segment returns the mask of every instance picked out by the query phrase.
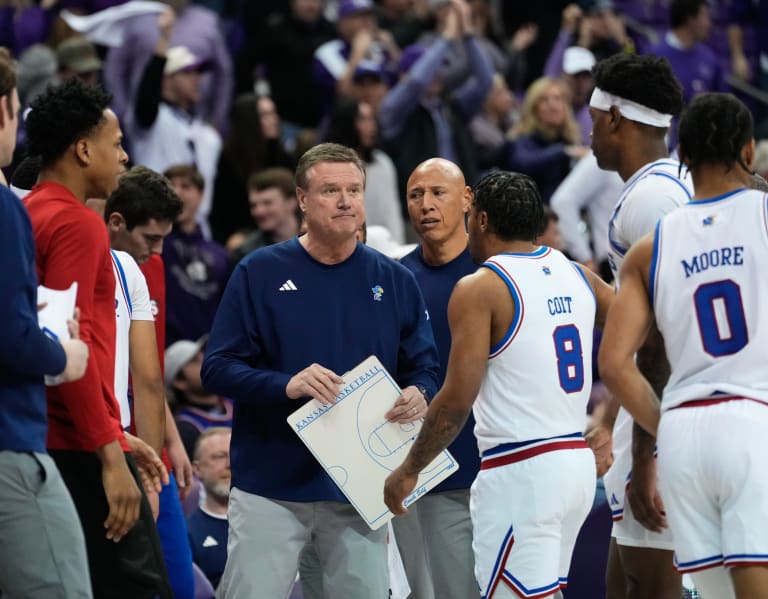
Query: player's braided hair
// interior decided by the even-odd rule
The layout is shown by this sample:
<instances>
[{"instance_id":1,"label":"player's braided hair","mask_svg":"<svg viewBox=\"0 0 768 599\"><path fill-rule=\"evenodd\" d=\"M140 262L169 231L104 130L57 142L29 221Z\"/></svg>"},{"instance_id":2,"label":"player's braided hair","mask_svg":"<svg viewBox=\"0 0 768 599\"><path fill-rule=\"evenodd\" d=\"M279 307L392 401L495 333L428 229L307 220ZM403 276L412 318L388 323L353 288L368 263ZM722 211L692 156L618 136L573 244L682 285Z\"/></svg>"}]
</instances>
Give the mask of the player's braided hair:
<instances>
[{"instance_id":1,"label":"player's braided hair","mask_svg":"<svg viewBox=\"0 0 768 599\"><path fill-rule=\"evenodd\" d=\"M696 97L685 110L680 121L679 132L680 156L690 169L695 169L701 165L723 163L729 170L737 163L748 172L752 172L741 160L741 150L753 137L753 118L748 108L732 94L722 93L707 93Z\"/></svg>"},{"instance_id":2,"label":"player's braided hair","mask_svg":"<svg viewBox=\"0 0 768 599\"><path fill-rule=\"evenodd\" d=\"M596 86L605 92L630 100L662 113L678 116L683 108L683 91L681 85L674 75L667 59L650 55L634 55L619 53L602 60L593 67L593 74Z\"/></svg>"},{"instance_id":3,"label":"player's braided hair","mask_svg":"<svg viewBox=\"0 0 768 599\"><path fill-rule=\"evenodd\" d=\"M40 156L43 167L49 166L63 155L68 147L76 141L86 136L104 122L104 111L109 105L112 97L101 88L88 86L74 78L56 86L48 86L44 93L33 100L29 114L25 120L30 155Z\"/></svg>"},{"instance_id":4,"label":"player's braided hair","mask_svg":"<svg viewBox=\"0 0 768 599\"><path fill-rule=\"evenodd\" d=\"M486 211L491 230L502 239L508 241L532 241L543 232L545 225L544 209L538 189L534 181L528 176L520 173L505 171L497 171L484 176L474 187L473 203L478 211Z\"/></svg>"}]
</instances>

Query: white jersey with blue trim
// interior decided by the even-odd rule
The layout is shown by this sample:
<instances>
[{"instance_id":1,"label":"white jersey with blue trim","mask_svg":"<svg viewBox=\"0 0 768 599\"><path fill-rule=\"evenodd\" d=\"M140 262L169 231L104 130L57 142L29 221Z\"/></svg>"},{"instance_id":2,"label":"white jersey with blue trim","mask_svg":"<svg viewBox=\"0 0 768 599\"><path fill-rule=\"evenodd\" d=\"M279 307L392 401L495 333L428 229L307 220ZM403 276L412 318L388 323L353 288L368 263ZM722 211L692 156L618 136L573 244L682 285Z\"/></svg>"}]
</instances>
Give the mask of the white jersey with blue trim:
<instances>
[{"instance_id":1,"label":"white jersey with blue trim","mask_svg":"<svg viewBox=\"0 0 768 599\"><path fill-rule=\"evenodd\" d=\"M689 201L693 193L693 186L687 169L682 169L682 179L678 176L680 172L680 163L673 159L661 159L645 165L627 180L609 221L609 249L608 260L617 286L620 268L626 253L633 244L652 231L658 221L661 217Z\"/></svg>"},{"instance_id":2,"label":"white jersey with blue trim","mask_svg":"<svg viewBox=\"0 0 768 599\"><path fill-rule=\"evenodd\" d=\"M663 394L662 409L666 410L690 401L711 400L731 396L745 397L768 402L768 374L765 357L768 340L768 312L764 309L768 291L768 279L764 271L768 249L768 201L765 193L749 190L739 190L707 200L692 202L664 218L657 227L650 277L650 290L657 323L664 339L672 373Z\"/></svg>"},{"instance_id":3,"label":"white jersey with blue trim","mask_svg":"<svg viewBox=\"0 0 768 599\"><path fill-rule=\"evenodd\" d=\"M115 299L116 321L116 351L114 381L114 392L119 405L123 429L131 424L131 414L128 397L129 383L129 356L130 326L132 320L154 321L147 284L143 274L132 256L122 251L111 250L114 276L116 280Z\"/></svg>"},{"instance_id":4,"label":"white jersey with blue trim","mask_svg":"<svg viewBox=\"0 0 768 599\"><path fill-rule=\"evenodd\" d=\"M619 272L626 253L632 245L651 232L662 217L688 202L693 194L693 187L689 172L675 159L664 158L645 165L636 171L626 182L609 222L609 248L608 258L616 289L619 284ZM614 516L619 517L623 508L620 504L629 471L633 421L631 415L621 406L617 415L613 429L614 464L605 477L606 487L619 503L611 505L615 510Z\"/></svg>"},{"instance_id":5,"label":"white jersey with blue trim","mask_svg":"<svg viewBox=\"0 0 768 599\"><path fill-rule=\"evenodd\" d=\"M592 347L596 305L594 292L580 269L559 251L543 246L532 253L504 253L489 258L482 266L493 270L506 284L515 307L515 316L509 330L501 342L491 349L485 375L473 410L476 421L475 432L481 453L502 443L514 443L567 435L583 431L586 423L586 407L592 386Z\"/></svg>"}]
</instances>

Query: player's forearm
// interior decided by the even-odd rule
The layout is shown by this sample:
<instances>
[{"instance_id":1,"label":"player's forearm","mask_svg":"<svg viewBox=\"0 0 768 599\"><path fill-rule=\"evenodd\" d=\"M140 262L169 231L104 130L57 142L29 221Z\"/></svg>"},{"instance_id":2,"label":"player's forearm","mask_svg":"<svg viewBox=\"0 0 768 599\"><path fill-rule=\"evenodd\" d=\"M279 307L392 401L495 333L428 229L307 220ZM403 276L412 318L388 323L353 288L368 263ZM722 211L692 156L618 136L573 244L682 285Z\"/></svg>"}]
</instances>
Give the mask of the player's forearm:
<instances>
[{"instance_id":1,"label":"player's forearm","mask_svg":"<svg viewBox=\"0 0 768 599\"><path fill-rule=\"evenodd\" d=\"M636 360L638 369L651 386L657 396L661 396L670 374L670 367L666 356L662 336L653 326L646 340L642 347L638 350Z\"/></svg>"},{"instance_id":2,"label":"player's forearm","mask_svg":"<svg viewBox=\"0 0 768 599\"><path fill-rule=\"evenodd\" d=\"M134 417L138 437L153 448L158 455L161 453L165 437L165 420L166 416L165 409L165 398L164 389L161 381L151 381L133 376L134 405Z\"/></svg>"},{"instance_id":3,"label":"player's forearm","mask_svg":"<svg viewBox=\"0 0 768 599\"><path fill-rule=\"evenodd\" d=\"M121 465L125 463L125 455L119 441L112 441L96 448L95 452L103 467L113 467Z\"/></svg>"},{"instance_id":4,"label":"player's forearm","mask_svg":"<svg viewBox=\"0 0 768 599\"><path fill-rule=\"evenodd\" d=\"M166 401L164 405L165 421L164 419L165 433L165 446L169 447L173 445L182 443L174 418Z\"/></svg>"},{"instance_id":5,"label":"player's forearm","mask_svg":"<svg viewBox=\"0 0 768 599\"><path fill-rule=\"evenodd\" d=\"M659 401L652 387L639 371L633 360L629 360L627 364L620 368L614 369L602 379L613 395L618 401L646 431L655 436L660 414Z\"/></svg>"},{"instance_id":6,"label":"player's forearm","mask_svg":"<svg viewBox=\"0 0 768 599\"><path fill-rule=\"evenodd\" d=\"M452 405L438 394L431 404L422 428L403 465L407 473L419 473L432 462L432 460L454 440L465 424L471 408L465 408L461 406Z\"/></svg>"},{"instance_id":7,"label":"player's forearm","mask_svg":"<svg viewBox=\"0 0 768 599\"><path fill-rule=\"evenodd\" d=\"M609 431L612 431L621 405L615 395L611 394L605 402L605 407L599 425Z\"/></svg>"},{"instance_id":8,"label":"player's forearm","mask_svg":"<svg viewBox=\"0 0 768 599\"><path fill-rule=\"evenodd\" d=\"M641 426L636 421L633 425L632 448L632 454L633 462L645 462L653 458L655 453L656 441L655 437L651 435Z\"/></svg>"}]
</instances>

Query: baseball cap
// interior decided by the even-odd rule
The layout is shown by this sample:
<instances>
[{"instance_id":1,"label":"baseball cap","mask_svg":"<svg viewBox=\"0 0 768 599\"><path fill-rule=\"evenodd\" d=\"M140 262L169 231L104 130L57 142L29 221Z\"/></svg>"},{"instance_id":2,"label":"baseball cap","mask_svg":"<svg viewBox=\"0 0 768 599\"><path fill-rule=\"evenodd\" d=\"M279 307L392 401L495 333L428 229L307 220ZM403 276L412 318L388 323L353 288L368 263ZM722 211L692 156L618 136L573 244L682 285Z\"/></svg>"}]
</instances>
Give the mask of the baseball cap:
<instances>
[{"instance_id":1,"label":"baseball cap","mask_svg":"<svg viewBox=\"0 0 768 599\"><path fill-rule=\"evenodd\" d=\"M202 71L206 68L207 63L197 58L195 54L190 51L186 46L176 46L169 49L167 53L166 62L164 69L164 75L172 75L181 71L190 70Z\"/></svg>"},{"instance_id":2,"label":"baseball cap","mask_svg":"<svg viewBox=\"0 0 768 599\"><path fill-rule=\"evenodd\" d=\"M353 74L353 80L357 80L367 76L375 77L382 81L386 80L386 73L382 64L369 60L362 60L357 65Z\"/></svg>"},{"instance_id":3,"label":"baseball cap","mask_svg":"<svg viewBox=\"0 0 768 599\"><path fill-rule=\"evenodd\" d=\"M82 36L75 36L67 39L60 43L56 48L56 52L59 68L67 68L78 74L87 73L100 70L103 63L97 56L95 48L92 43Z\"/></svg>"},{"instance_id":4,"label":"baseball cap","mask_svg":"<svg viewBox=\"0 0 768 599\"><path fill-rule=\"evenodd\" d=\"M207 340L207 334L196 341L186 340L179 340L170 345L165 351L165 363L164 382L167 387L172 387L173 383L181 371L203 348Z\"/></svg>"},{"instance_id":5,"label":"baseball cap","mask_svg":"<svg viewBox=\"0 0 768 599\"><path fill-rule=\"evenodd\" d=\"M368 12L372 12L374 9L373 3L369 0L341 0L338 6L337 17L339 19L355 14Z\"/></svg>"},{"instance_id":6,"label":"baseball cap","mask_svg":"<svg viewBox=\"0 0 768 599\"><path fill-rule=\"evenodd\" d=\"M56 80L57 60L54 52L42 44L34 44L25 50L19 58L17 65L17 87L21 102L26 106L38 95L44 91L48 85Z\"/></svg>"},{"instance_id":7,"label":"baseball cap","mask_svg":"<svg viewBox=\"0 0 768 599\"><path fill-rule=\"evenodd\" d=\"M583 72L589 72L595 64L596 60L592 52L585 48L577 46L570 46L564 52L562 69L564 73L571 75Z\"/></svg>"}]
</instances>

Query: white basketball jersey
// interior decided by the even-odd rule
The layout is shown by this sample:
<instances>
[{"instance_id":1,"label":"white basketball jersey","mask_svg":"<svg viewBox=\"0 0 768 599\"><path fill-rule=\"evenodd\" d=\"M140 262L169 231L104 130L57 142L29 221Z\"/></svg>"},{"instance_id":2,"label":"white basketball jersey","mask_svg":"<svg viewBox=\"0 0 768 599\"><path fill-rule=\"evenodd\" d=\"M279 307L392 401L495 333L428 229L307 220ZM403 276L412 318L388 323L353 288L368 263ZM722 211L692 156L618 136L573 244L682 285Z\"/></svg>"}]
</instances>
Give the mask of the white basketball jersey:
<instances>
[{"instance_id":1,"label":"white basketball jersey","mask_svg":"<svg viewBox=\"0 0 768 599\"><path fill-rule=\"evenodd\" d=\"M683 167L681 174L680 163L673 159L664 158L645 165L627 180L609 222L609 250L608 257L616 288L619 284L619 272L626 253L630 247L643 237L653 231L656 224L663 216L688 202L693 194L693 187L688 170ZM632 417L622 406L617 415L614 427L613 443L615 455L628 454L631 448L632 430ZM618 474L618 485L623 489L628 471ZM617 459L617 465L622 461ZM682 179L677 176L684 175Z\"/></svg>"},{"instance_id":2,"label":"white basketball jersey","mask_svg":"<svg viewBox=\"0 0 768 599\"><path fill-rule=\"evenodd\" d=\"M693 192L693 186L686 168L682 168L683 178L679 178L680 163L672 159L662 159L646 165L640 169L626 182L609 222L609 263L617 286L620 268L626 253L633 244L652 231L659 219L673 210L689 201Z\"/></svg>"},{"instance_id":3,"label":"white basketball jersey","mask_svg":"<svg viewBox=\"0 0 768 599\"><path fill-rule=\"evenodd\" d=\"M500 343L491 349L485 375L473 410L476 421L475 432L481 452L503 443L514 443L571 434L583 431L586 423L586 407L592 386L592 348L596 303L594 292L581 271L559 251L543 246L531 254L500 254L487 260L483 266L491 269L506 283L515 306L515 316L509 330Z\"/></svg>"},{"instance_id":4,"label":"white basketball jersey","mask_svg":"<svg viewBox=\"0 0 768 599\"><path fill-rule=\"evenodd\" d=\"M111 250L114 275L116 280L115 299L116 321L116 351L114 385L115 395L120 408L122 427L127 428L131 422L131 414L128 397L129 383L129 354L130 328L132 320L154 320L146 281L134 259L127 252Z\"/></svg>"},{"instance_id":5,"label":"white basketball jersey","mask_svg":"<svg viewBox=\"0 0 768 599\"><path fill-rule=\"evenodd\" d=\"M765 193L749 190L741 190L707 200L690 203L664 218L657 229L650 279L652 301L658 326L664 338L672 373L663 394L662 409L669 409L689 401L738 396L768 401L768 371L766 367L766 347L768 343L768 312L765 308L768 295L768 279L764 270L768 255L768 207Z\"/></svg>"}]
</instances>

